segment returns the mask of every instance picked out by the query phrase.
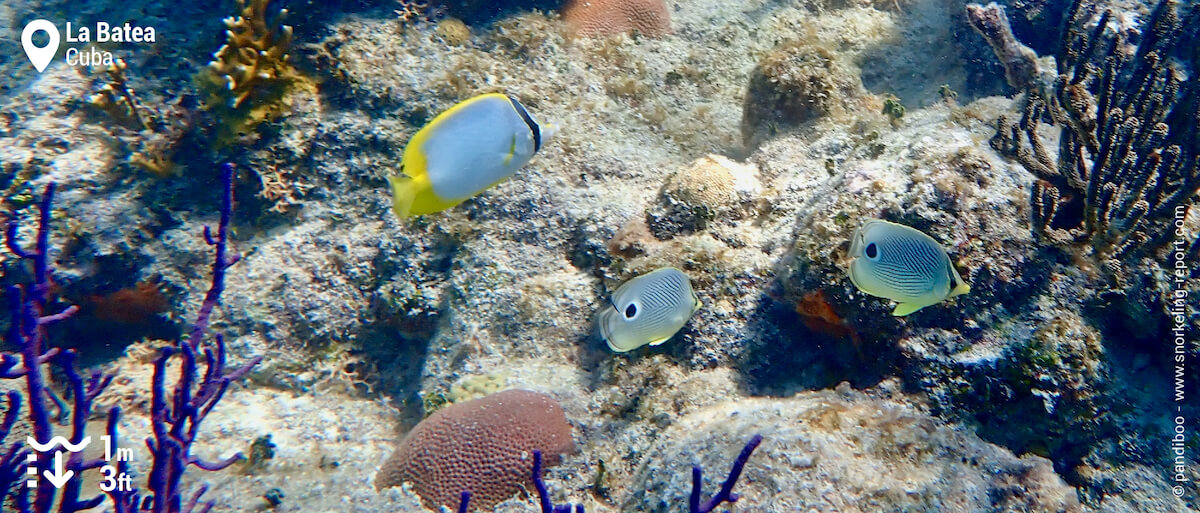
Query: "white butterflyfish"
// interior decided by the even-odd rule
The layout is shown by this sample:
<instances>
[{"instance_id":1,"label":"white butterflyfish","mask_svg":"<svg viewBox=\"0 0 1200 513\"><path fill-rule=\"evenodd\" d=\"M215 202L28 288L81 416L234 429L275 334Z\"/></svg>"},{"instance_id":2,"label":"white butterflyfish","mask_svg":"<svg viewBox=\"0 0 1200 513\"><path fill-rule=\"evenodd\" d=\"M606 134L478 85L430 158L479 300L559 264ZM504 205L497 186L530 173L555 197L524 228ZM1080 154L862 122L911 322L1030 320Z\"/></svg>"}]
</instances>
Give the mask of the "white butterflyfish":
<instances>
[{"instance_id":1,"label":"white butterflyfish","mask_svg":"<svg viewBox=\"0 0 1200 513\"><path fill-rule=\"evenodd\" d=\"M393 211L401 218L438 212L452 207L509 178L539 151L554 131L554 127L540 125L518 100L505 94L489 93L470 98L441 113L417 132L408 143L403 153L400 176L389 177L393 194Z\"/></svg>"},{"instance_id":2,"label":"white butterflyfish","mask_svg":"<svg viewBox=\"0 0 1200 513\"><path fill-rule=\"evenodd\" d=\"M599 317L600 330L610 349L616 352L626 352L648 344L652 346L661 344L677 333L700 307L701 303L694 291L687 275L674 267L664 267L634 278L621 285L612 296L610 305L602 310Z\"/></svg>"},{"instance_id":3,"label":"white butterflyfish","mask_svg":"<svg viewBox=\"0 0 1200 513\"><path fill-rule=\"evenodd\" d=\"M971 287L961 279L943 246L926 234L909 226L881 220L871 220L858 229L852 239L849 254L852 260L849 270L850 279L857 288L867 294L899 302L892 313L895 317L908 315L920 309L969 292Z\"/></svg>"}]
</instances>

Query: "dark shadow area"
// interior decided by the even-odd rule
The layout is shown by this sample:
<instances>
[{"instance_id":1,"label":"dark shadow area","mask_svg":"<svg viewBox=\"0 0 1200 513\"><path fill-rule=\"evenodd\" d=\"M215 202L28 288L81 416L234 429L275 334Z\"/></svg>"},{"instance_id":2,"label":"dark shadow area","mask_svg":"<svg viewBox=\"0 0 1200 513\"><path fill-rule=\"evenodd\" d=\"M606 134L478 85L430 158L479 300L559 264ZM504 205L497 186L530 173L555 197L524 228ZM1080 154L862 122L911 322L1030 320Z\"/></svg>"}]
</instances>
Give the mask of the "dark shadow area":
<instances>
[{"instance_id":1,"label":"dark shadow area","mask_svg":"<svg viewBox=\"0 0 1200 513\"><path fill-rule=\"evenodd\" d=\"M389 326L385 325L371 329L360 335L363 343L350 354L361 356L365 363L362 368L352 369L367 382L374 393L391 397L395 406L399 409L399 420L398 433L405 433L422 420L426 413L420 396L421 378L427 356L428 338L420 339L401 335Z\"/></svg>"},{"instance_id":2,"label":"dark shadow area","mask_svg":"<svg viewBox=\"0 0 1200 513\"><path fill-rule=\"evenodd\" d=\"M184 325L172 321L166 316L174 301L173 296L163 292L156 282L139 282L131 286L110 292L84 295L69 302L79 307L78 313L50 329L50 339L55 345L79 349L81 367L88 367L109 362L121 356L128 345L143 340L177 340L182 334Z\"/></svg>"},{"instance_id":3,"label":"dark shadow area","mask_svg":"<svg viewBox=\"0 0 1200 513\"><path fill-rule=\"evenodd\" d=\"M764 298L753 318L762 323L773 323L781 335L780 339L768 342L748 355L740 367L750 394L780 397L787 397L803 390L831 389L846 380L856 389L870 388L888 376L896 374L900 354L894 347L880 342L872 337L864 338L860 335L797 313L796 308L782 302Z\"/></svg>"}]
</instances>

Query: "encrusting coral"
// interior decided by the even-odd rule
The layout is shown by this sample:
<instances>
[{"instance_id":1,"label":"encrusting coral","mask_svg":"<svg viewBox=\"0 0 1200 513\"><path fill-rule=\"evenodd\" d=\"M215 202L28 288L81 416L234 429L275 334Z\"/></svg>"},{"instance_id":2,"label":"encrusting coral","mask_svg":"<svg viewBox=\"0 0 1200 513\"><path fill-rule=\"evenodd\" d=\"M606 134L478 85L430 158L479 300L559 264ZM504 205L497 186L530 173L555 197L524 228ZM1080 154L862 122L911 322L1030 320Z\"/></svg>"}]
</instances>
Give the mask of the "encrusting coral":
<instances>
[{"instance_id":1,"label":"encrusting coral","mask_svg":"<svg viewBox=\"0 0 1200 513\"><path fill-rule=\"evenodd\" d=\"M452 405L438 411L412 429L376 476L375 485L380 490L410 481L414 490L432 510L440 505L453 506L459 504L461 492L469 491L475 507L489 511L498 503L520 492L530 481L532 462L527 456L533 450L543 451L548 465L558 464L561 454L572 451L574 446L570 426L561 407L555 399L542 393L514 389L490 395L483 398Z\"/></svg>"},{"instance_id":2,"label":"encrusting coral","mask_svg":"<svg viewBox=\"0 0 1200 513\"><path fill-rule=\"evenodd\" d=\"M603 37L634 32L651 37L660 37L671 33L670 12L664 0L569 0L561 10L562 17L574 30L576 34L585 37Z\"/></svg>"}]
</instances>

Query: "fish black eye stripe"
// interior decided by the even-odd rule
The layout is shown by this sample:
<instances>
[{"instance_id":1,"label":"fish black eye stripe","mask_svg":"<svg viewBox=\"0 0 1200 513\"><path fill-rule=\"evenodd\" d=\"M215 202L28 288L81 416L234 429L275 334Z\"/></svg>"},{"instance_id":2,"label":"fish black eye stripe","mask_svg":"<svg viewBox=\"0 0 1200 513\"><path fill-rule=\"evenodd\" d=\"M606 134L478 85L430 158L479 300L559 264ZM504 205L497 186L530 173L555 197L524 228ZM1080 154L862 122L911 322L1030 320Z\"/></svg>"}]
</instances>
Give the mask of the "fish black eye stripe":
<instances>
[{"instance_id":1,"label":"fish black eye stripe","mask_svg":"<svg viewBox=\"0 0 1200 513\"><path fill-rule=\"evenodd\" d=\"M534 141L534 154L540 150L541 140L540 127L532 118L523 105L512 96L506 95L512 105L522 119L531 131Z\"/></svg>"}]
</instances>

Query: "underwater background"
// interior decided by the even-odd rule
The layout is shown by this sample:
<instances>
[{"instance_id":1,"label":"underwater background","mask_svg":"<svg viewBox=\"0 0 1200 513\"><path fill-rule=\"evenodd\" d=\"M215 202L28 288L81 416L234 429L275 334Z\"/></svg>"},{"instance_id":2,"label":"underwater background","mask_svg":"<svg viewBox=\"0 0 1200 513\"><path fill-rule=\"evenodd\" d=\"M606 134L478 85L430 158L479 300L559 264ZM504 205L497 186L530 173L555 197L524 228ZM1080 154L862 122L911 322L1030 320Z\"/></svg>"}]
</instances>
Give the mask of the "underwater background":
<instances>
[{"instance_id":1,"label":"underwater background","mask_svg":"<svg viewBox=\"0 0 1200 513\"><path fill-rule=\"evenodd\" d=\"M7 0L0 5L0 207L9 230L0 259L7 296L0 378L0 483L5 511L411 512L460 509L460 491L471 491L470 510L532 513L571 503L595 512L1181 512L1198 510L1200 291L1200 129L1200 2L1193 0L1007 0L984 6L958 0L626 0L61 1ZM400 175L408 142L443 111L484 93L506 93L553 134L512 177L449 209L403 219L394 214L389 177ZM895 317L895 302L858 287L848 274L859 228L879 218L931 236L970 291ZM596 321L623 284L665 266L684 272L699 303L682 328L665 342L615 353ZM47 19L64 33L52 60L39 72L21 48L26 24ZM92 445L57 466L77 471L62 489L25 474L56 475L54 456L25 445L54 435ZM154 41L69 41L67 24L154 27ZM100 437L117 435L131 458L118 464L101 450ZM128 476L134 489L103 490L110 472ZM71 49L99 62L76 66Z\"/></svg>"}]
</instances>

